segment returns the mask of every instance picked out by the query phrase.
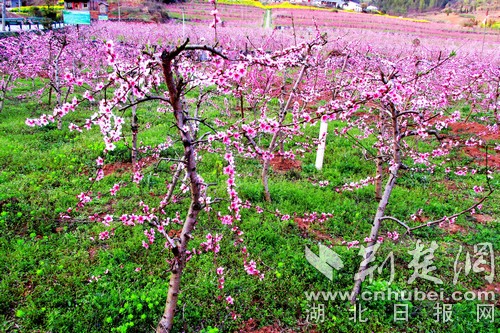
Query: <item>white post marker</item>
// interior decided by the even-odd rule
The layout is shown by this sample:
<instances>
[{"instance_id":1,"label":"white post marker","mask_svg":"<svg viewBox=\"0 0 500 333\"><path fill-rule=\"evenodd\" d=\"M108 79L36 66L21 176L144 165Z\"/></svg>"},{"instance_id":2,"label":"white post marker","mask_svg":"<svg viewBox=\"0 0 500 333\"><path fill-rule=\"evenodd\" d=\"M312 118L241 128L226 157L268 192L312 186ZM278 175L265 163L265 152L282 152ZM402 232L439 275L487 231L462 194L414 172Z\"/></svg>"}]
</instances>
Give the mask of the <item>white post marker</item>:
<instances>
[{"instance_id":1,"label":"white post marker","mask_svg":"<svg viewBox=\"0 0 500 333\"><path fill-rule=\"evenodd\" d=\"M326 143L326 138L328 126L328 122L321 121L319 137L320 142L319 143L317 151L316 161L315 165L317 170L321 170L323 165L324 155Z\"/></svg>"},{"instance_id":2,"label":"white post marker","mask_svg":"<svg viewBox=\"0 0 500 333\"><path fill-rule=\"evenodd\" d=\"M118 21L121 22L121 13L120 4L119 0L117 0L118 17Z\"/></svg>"}]
</instances>

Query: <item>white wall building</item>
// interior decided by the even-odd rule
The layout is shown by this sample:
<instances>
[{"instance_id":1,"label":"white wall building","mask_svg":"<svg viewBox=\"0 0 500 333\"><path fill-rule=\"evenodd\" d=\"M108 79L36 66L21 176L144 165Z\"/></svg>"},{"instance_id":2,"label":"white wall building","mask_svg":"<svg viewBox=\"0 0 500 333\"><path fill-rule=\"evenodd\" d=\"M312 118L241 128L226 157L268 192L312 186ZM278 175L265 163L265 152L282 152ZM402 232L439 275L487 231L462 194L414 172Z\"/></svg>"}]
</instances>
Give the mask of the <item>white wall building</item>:
<instances>
[{"instance_id":1,"label":"white wall building","mask_svg":"<svg viewBox=\"0 0 500 333\"><path fill-rule=\"evenodd\" d=\"M360 4L352 1L347 1L349 2L344 2L342 6L342 9L348 10L352 10L358 12L362 12L362 8Z\"/></svg>"}]
</instances>

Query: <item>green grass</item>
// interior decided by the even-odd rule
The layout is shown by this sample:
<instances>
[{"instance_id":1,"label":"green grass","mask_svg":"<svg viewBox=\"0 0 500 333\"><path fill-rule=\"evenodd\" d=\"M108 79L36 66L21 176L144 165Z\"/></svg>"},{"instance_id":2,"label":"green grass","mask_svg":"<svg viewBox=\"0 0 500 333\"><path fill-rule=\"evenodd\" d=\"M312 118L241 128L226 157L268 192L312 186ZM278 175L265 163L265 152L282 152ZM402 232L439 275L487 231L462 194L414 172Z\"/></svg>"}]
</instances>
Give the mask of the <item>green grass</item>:
<instances>
[{"instance_id":1,"label":"green grass","mask_svg":"<svg viewBox=\"0 0 500 333\"><path fill-rule=\"evenodd\" d=\"M80 133L66 130L69 122L81 123L81 114L72 114L64 121L65 129L26 127L23 120L50 111L45 97L42 105L29 100L8 100L0 118L0 264L3 273L0 282L0 332L152 332L164 308L169 275L166 261L170 256L160 240L146 251L140 244L145 239L142 228L128 228L116 225L115 236L105 242L96 239L105 226L86 221L85 216L93 212L115 214L138 212L138 201L143 198L151 203L159 203L158 195L166 191L161 177L168 177L168 167L149 166L140 185L127 186L114 198L104 196L76 214L76 219L68 222L60 219L58 214L76 205L76 195L88 188L88 179L95 170L94 160L101 154L103 144L97 129ZM217 258L210 254L197 255L189 262L183 278L175 331L197 332L214 326L221 332L234 332L252 317L261 326L278 324L286 328L312 330L313 324L305 324L307 312L313 304L303 294L307 291L350 291L360 259L357 249L347 249L340 241L362 240L369 232L377 204L374 200L374 186L340 194L333 190L345 183L373 176L373 167L348 139L335 136L332 129L343 124L334 121L329 126L324 170L318 171L314 168L315 152L306 153L302 161L302 170L283 174L271 173L270 188L273 204L264 203L262 187L256 178L260 170L259 161L237 158L237 171L245 176L236 180L240 197L273 212L278 209L283 213L333 212L334 217L325 223L311 226L333 239L323 241L342 257L344 268L334 274L331 282L307 262L304 253L305 245L318 254L318 241L313 233L304 232L292 221L282 221L270 213L258 214L252 210L245 210L240 224L250 256L265 275L262 281L244 272L242 255L233 247L232 233L216 219L213 213L202 213L191 246L197 247L207 232L225 234ZM444 289L445 293L482 289L485 284L484 273L460 274L457 285L453 285L454 262L460 246L472 253L477 242L491 242L496 249L500 248L499 210L497 193L484 205L483 212L494 217L495 221L484 225L476 223L468 214L456 220L467 232L451 234L437 227L419 229L413 236L403 236L398 243L384 242L374 262L380 266L392 250L395 260L394 284L388 286L389 271L376 272L372 283L365 283L364 290L412 290L417 286L423 291ZM385 301L362 302L364 323L349 321L352 315L348 301L325 301L325 321L314 326L321 332L496 332L499 323L475 322L475 301L460 301L453 304L453 323L436 323L433 318L435 301L409 301L410 312L409 323L393 323L393 302ZM404 171L386 212L405 220L422 207L430 220L464 209L479 197L470 188L485 178L481 173L464 179L449 175L450 179L460 181L457 191L448 190L444 172L439 171L434 175ZM424 280L412 285L406 284L413 271L408 266L413 257L407 252L414 248L418 238L428 247L433 240L440 246L435 253L436 274L446 283L438 287ZM146 145L159 144L172 129L170 115L157 115L154 104L139 110L141 128L140 139ZM212 154L203 159L198 169L208 183L218 183L211 190L212 197L221 196L225 189L225 178L220 171L223 161L220 155ZM105 191L117 181L130 182L130 172L125 169L106 177L93 191ZM128 162L131 153L125 145L119 145L105 163ZM216 266L225 266L226 284L223 292L217 289ZM404 233L400 225L387 221L382 228L382 234L394 230ZM167 209L171 217L178 209L184 217L186 200ZM180 143L163 153L172 158L181 151ZM318 127L305 128L306 135L317 137ZM236 300L234 306L227 306L224 299L229 294ZM313 183L327 179L331 184L323 189ZM28 92L28 86L21 86L12 95ZM224 211L227 204L223 202L214 208ZM90 115L93 107L88 105L82 112ZM218 112L213 110L207 115L214 116ZM459 261L465 261L464 251ZM498 183L498 174L492 181Z\"/></svg>"},{"instance_id":2,"label":"green grass","mask_svg":"<svg viewBox=\"0 0 500 333\"><path fill-rule=\"evenodd\" d=\"M500 21L498 22L496 22L491 25L490 28L500 30Z\"/></svg>"},{"instance_id":3,"label":"green grass","mask_svg":"<svg viewBox=\"0 0 500 333\"><path fill-rule=\"evenodd\" d=\"M28 6L14 7L10 9L9 10L9 11L18 13L27 14L32 14L36 9L44 11L51 10L60 12L60 11L64 10L64 5L56 5L52 6Z\"/></svg>"},{"instance_id":4,"label":"green grass","mask_svg":"<svg viewBox=\"0 0 500 333\"><path fill-rule=\"evenodd\" d=\"M222 0L217 3L232 5L241 5L246 6L257 7L263 9L271 9L275 8L284 9L299 9L320 10L332 10L330 9L304 5L292 4L288 2L283 2L275 4L263 4L259 1L255 0Z\"/></svg>"}]
</instances>

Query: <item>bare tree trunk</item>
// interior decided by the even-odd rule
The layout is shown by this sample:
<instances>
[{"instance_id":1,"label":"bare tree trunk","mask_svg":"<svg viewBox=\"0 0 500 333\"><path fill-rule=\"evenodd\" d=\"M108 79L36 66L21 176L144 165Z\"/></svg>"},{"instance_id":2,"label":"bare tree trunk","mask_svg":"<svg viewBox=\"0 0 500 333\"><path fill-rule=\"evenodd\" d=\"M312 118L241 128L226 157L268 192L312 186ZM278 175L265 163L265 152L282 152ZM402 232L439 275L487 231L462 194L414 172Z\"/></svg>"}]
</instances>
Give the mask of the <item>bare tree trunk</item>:
<instances>
[{"instance_id":1,"label":"bare tree trunk","mask_svg":"<svg viewBox=\"0 0 500 333\"><path fill-rule=\"evenodd\" d=\"M376 158L376 167L375 188L375 197L378 202L382 199L382 193L383 173L383 164L382 157L378 156Z\"/></svg>"},{"instance_id":2,"label":"bare tree trunk","mask_svg":"<svg viewBox=\"0 0 500 333\"><path fill-rule=\"evenodd\" d=\"M289 107L291 103L294 94L299 84L302 79L305 72L307 66L305 64L301 69L301 70L292 89L292 91L284 107L280 112L279 117L279 125L281 125L285 118ZM269 192L268 183L268 174L270 163L269 159L263 162L263 169L262 167L261 177L264 188L264 197L267 202L271 202L271 197ZM281 135L281 131L279 130L273 134L268 150L269 153L272 153L276 147L278 143L278 139Z\"/></svg>"},{"instance_id":3,"label":"bare tree trunk","mask_svg":"<svg viewBox=\"0 0 500 333\"><path fill-rule=\"evenodd\" d=\"M0 96L0 114L3 110L4 106L4 102L6 94L6 92L4 91L2 91L2 96Z\"/></svg>"},{"instance_id":4,"label":"bare tree trunk","mask_svg":"<svg viewBox=\"0 0 500 333\"><path fill-rule=\"evenodd\" d=\"M270 165L270 160L264 160L261 174L261 178L264 189L264 197L265 201L270 202L271 202L271 198L269 189L268 178L268 173Z\"/></svg>"},{"instance_id":5,"label":"bare tree trunk","mask_svg":"<svg viewBox=\"0 0 500 333\"><path fill-rule=\"evenodd\" d=\"M137 146L138 124L138 120L136 112L137 110L137 104L132 105L132 119L131 123L132 139L132 147L131 158L133 169L135 170L137 162ZM136 99L132 97L132 101L133 103Z\"/></svg>"},{"instance_id":6,"label":"bare tree trunk","mask_svg":"<svg viewBox=\"0 0 500 333\"><path fill-rule=\"evenodd\" d=\"M180 285L182 274L186 264L186 247L188 243L192 229L196 223L198 214L201 210L201 206L199 202L195 202L193 198L199 195L199 187L197 193L192 193L191 199L192 198L190 207L180 237L180 242L178 243L176 248L172 249L174 254L174 263L172 267L168 293L164 313L156 329L156 333L168 333L172 332L173 323L178 300L178 296L180 292Z\"/></svg>"},{"instance_id":7,"label":"bare tree trunk","mask_svg":"<svg viewBox=\"0 0 500 333\"><path fill-rule=\"evenodd\" d=\"M59 117L57 121L57 129L60 130L62 129L62 117ZM60 93L58 93L57 96L57 105L60 105L60 101L61 101L60 97Z\"/></svg>"},{"instance_id":8,"label":"bare tree trunk","mask_svg":"<svg viewBox=\"0 0 500 333\"><path fill-rule=\"evenodd\" d=\"M51 85L49 89L48 102L48 106L50 107L52 100L52 91L53 89Z\"/></svg>"},{"instance_id":9,"label":"bare tree trunk","mask_svg":"<svg viewBox=\"0 0 500 333\"><path fill-rule=\"evenodd\" d=\"M284 152L284 141L285 137L283 134L279 136L282 138L279 141L279 151L283 156Z\"/></svg>"},{"instance_id":10,"label":"bare tree trunk","mask_svg":"<svg viewBox=\"0 0 500 333\"><path fill-rule=\"evenodd\" d=\"M172 182L170 185L170 186L169 190L165 199L166 202L169 202L171 199L176 186L180 176L180 174L182 170L182 165L180 162L177 166L176 170L172 178Z\"/></svg>"},{"instance_id":11,"label":"bare tree trunk","mask_svg":"<svg viewBox=\"0 0 500 333\"><path fill-rule=\"evenodd\" d=\"M244 117L244 103L243 92L241 92L240 99L240 109L242 120Z\"/></svg>"},{"instance_id":12,"label":"bare tree trunk","mask_svg":"<svg viewBox=\"0 0 500 333\"><path fill-rule=\"evenodd\" d=\"M398 113L393 104L391 104L392 122L392 135L393 164L390 170L390 175L382 197L379 203L369 237L371 241L369 241L361 263L355 278L355 282L350 297L351 304L355 304L358 296L361 290L361 286L364 279L364 274L368 267L369 266L370 258L373 252L373 247L376 243L378 238L378 234L382 220L381 218L385 215L385 211L397 179L399 170L401 165L400 138L398 119Z\"/></svg>"},{"instance_id":13,"label":"bare tree trunk","mask_svg":"<svg viewBox=\"0 0 500 333\"><path fill-rule=\"evenodd\" d=\"M60 78L60 70L61 70L59 61L62 55L64 50L68 43L65 37L60 41L60 48L58 53L53 62L54 70L54 77L53 86L56 93L57 103L56 107L60 107L62 104L62 90ZM57 125L57 129L62 129L62 118L58 117ZM49 79L50 77L50 71L49 73ZM68 92L69 94L69 87Z\"/></svg>"},{"instance_id":14,"label":"bare tree trunk","mask_svg":"<svg viewBox=\"0 0 500 333\"><path fill-rule=\"evenodd\" d=\"M495 118L497 124L500 124L500 118L498 112L498 104L499 106L498 100L500 97L500 77L498 82L497 80L497 87L495 95L494 94L495 98L492 102L494 106L494 110L493 111Z\"/></svg>"},{"instance_id":15,"label":"bare tree trunk","mask_svg":"<svg viewBox=\"0 0 500 333\"><path fill-rule=\"evenodd\" d=\"M62 53L62 48L61 51L54 61L55 71L55 82L54 80L57 102L57 107L61 107L61 89L59 75L59 58ZM58 117L57 124L57 129L62 129L62 117Z\"/></svg>"},{"instance_id":16,"label":"bare tree trunk","mask_svg":"<svg viewBox=\"0 0 500 333\"><path fill-rule=\"evenodd\" d=\"M4 107L4 103L7 93L8 87L11 81L12 75L8 75L6 80L4 80L4 84L2 88L0 99L0 112L2 112Z\"/></svg>"},{"instance_id":17,"label":"bare tree trunk","mask_svg":"<svg viewBox=\"0 0 500 333\"><path fill-rule=\"evenodd\" d=\"M187 119L182 107L182 96L184 84L181 78L175 80L171 62L184 50L188 42L187 40L183 45L170 52L164 51L162 54L162 61L163 71L170 97L170 102L173 108L174 115L179 132L184 148L184 159L186 166L186 170L190 183L191 201L188 213L184 223L180 238L172 249L174 256L171 273L168 293L164 313L156 329L156 333L170 333L172 330L178 298L180 291L180 285L182 274L186 264L186 249L193 229L197 222L197 217L202 208L200 201L201 195L201 183L200 178L197 173L197 164L194 151L195 141L189 131L182 130L186 124Z\"/></svg>"},{"instance_id":18,"label":"bare tree trunk","mask_svg":"<svg viewBox=\"0 0 500 333\"><path fill-rule=\"evenodd\" d=\"M373 251L373 247L376 243L378 236L379 229L381 224L381 219L385 214L385 210L389 200L390 196L395 184L397 177L398 168L391 173L388 181L385 188L384 193L379 203L370 234L370 242L367 243L367 247L362 261L358 270L357 279L355 277L355 283L353 289L351 293L350 300L352 304L356 304L356 299L361 290L361 287L363 279L362 277L364 272L368 269L369 259Z\"/></svg>"}]
</instances>

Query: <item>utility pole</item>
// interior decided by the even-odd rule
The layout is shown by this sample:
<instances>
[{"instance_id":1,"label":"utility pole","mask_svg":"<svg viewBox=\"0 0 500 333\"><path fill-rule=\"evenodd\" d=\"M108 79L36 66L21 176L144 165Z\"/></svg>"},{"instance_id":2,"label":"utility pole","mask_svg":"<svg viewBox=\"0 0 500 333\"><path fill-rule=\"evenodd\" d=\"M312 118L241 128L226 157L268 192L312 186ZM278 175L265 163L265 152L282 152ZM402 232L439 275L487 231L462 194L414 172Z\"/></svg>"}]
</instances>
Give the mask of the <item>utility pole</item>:
<instances>
[{"instance_id":1,"label":"utility pole","mask_svg":"<svg viewBox=\"0 0 500 333\"><path fill-rule=\"evenodd\" d=\"M6 16L6 0L3 0L2 3L2 31L5 31L5 26L6 22L5 24Z\"/></svg>"},{"instance_id":2,"label":"utility pole","mask_svg":"<svg viewBox=\"0 0 500 333\"><path fill-rule=\"evenodd\" d=\"M183 40L185 40L185 18L184 7L181 7L182 11L182 28Z\"/></svg>"},{"instance_id":3,"label":"utility pole","mask_svg":"<svg viewBox=\"0 0 500 333\"><path fill-rule=\"evenodd\" d=\"M119 0L117 0L118 12L118 18L119 22L121 21L121 17L120 4Z\"/></svg>"}]
</instances>

